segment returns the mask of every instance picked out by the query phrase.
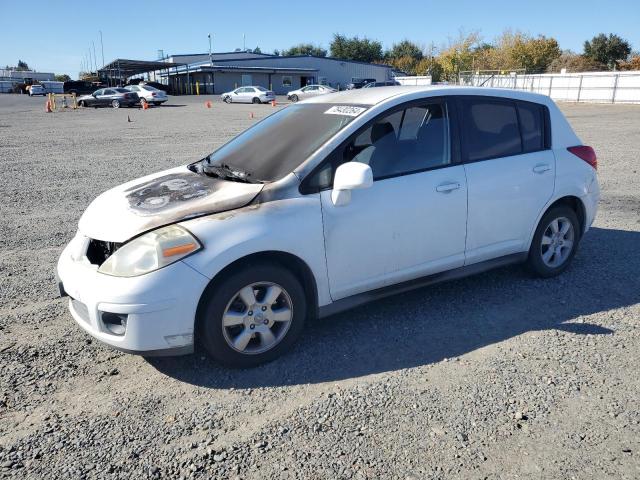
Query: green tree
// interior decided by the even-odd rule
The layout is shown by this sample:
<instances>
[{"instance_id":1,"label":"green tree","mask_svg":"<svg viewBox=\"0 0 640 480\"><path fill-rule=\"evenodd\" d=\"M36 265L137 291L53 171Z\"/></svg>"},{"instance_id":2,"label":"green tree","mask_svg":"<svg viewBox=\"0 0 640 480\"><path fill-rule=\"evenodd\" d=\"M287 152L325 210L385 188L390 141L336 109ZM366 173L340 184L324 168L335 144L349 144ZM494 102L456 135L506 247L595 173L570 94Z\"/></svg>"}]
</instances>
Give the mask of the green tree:
<instances>
[{"instance_id":1,"label":"green tree","mask_svg":"<svg viewBox=\"0 0 640 480\"><path fill-rule=\"evenodd\" d=\"M71 77L67 74L58 74L54 77L56 81L63 82L70 81L71 79Z\"/></svg>"},{"instance_id":2,"label":"green tree","mask_svg":"<svg viewBox=\"0 0 640 480\"><path fill-rule=\"evenodd\" d=\"M283 52L283 55L291 56L296 55L311 55L321 57L326 57L327 51L321 47L308 43L303 43L296 45Z\"/></svg>"},{"instance_id":3,"label":"green tree","mask_svg":"<svg viewBox=\"0 0 640 480\"><path fill-rule=\"evenodd\" d=\"M253 53L257 54L261 54L262 52L259 46L257 46L253 49Z\"/></svg>"},{"instance_id":4,"label":"green tree","mask_svg":"<svg viewBox=\"0 0 640 480\"><path fill-rule=\"evenodd\" d=\"M382 44L378 41L372 40L365 37L361 39L357 36L350 38L340 34L334 34L330 47L332 57L348 60L352 60L366 62L378 62L384 59L383 55Z\"/></svg>"},{"instance_id":5,"label":"green tree","mask_svg":"<svg viewBox=\"0 0 640 480\"><path fill-rule=\"evenodd\" d=\"M18 71L26 71L30 70L30 69L27 63L21 60L18 60L18 63L16 69Z\"/></svg>"},{"instance_id":6,"label":"green tree","mask_svg":"<svg viewBox=\"0 0 640 480\"><path fill-rule=\"evenodd\" d=\"M626 60L631 52L631 47L628 41L615 34L606 35L602 33L592 38L590 41L585 41L584 46L584 55L589 58L595 61L606 65L611 69L615 68L619 62Z\"/></svg>"},{"instance_id":7,"label":"green tree","mask_svg":"<svg viewBox=\"0 0 640 480\"><path fill-rule=\"evenodd\" d=\"M408 57L412 59L417 62L423 58L423 53L420 47L416 44L408 40L404 40L398 43L393 44L391 49L387 51L385 57L388 59L399 59L403 57Z\"/></svg>"}]
</instances>

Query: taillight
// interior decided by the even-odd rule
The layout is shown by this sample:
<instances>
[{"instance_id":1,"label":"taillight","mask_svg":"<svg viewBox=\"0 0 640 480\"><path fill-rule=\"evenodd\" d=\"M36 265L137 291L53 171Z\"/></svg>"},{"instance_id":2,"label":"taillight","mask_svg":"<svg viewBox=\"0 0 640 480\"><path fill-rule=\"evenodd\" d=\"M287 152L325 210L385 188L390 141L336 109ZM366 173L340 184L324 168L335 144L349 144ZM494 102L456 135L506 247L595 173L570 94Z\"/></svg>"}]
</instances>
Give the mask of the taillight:
<instances>
[{"instance_id":1,"label":"taillight","mask_svg":"<svg viewBox=\"0 0 640 480\"><path fill-rule=\"evenodd\" d=\"M157 95L157 93L153 92L152 95L152 97L156 97Z\"/></svg>"},{"instance_id":2,"label":"taillight","mask_svg":"<svg viewBox=\"0 0 640 480\"><path fill-rule=\"evenodd\" d=\"M589 164L595 169L597 170L597 157L593 147L581 145L582 146L578 146L568 147L567 150Z\"/></svg>"}]
</instances>

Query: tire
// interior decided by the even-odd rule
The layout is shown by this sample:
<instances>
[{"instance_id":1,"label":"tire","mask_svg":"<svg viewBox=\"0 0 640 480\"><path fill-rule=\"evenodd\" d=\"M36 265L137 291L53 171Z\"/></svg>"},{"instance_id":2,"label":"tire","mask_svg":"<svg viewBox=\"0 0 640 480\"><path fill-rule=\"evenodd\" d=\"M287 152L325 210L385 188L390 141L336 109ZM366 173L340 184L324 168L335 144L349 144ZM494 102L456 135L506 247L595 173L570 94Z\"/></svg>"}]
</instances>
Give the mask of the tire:
<instances>
[{"instance_id":1,"label":"tire","mask_svg":"<svg viewBox=\"0 0 640 480\"><path fill-rule=\"evenodd\" d=\"M205 291L200 303L197 316L198 340L215 360L229 367L240 368L254 367L273 360L290 349L302 332L307 312L306 296L303 287L295 276L288 270L278 265L265 263L258 263L232 272L221 282L212 283ZM244 297L255 300L254 306L241 299L241 290ZM225 326L223 320L226 313L231 322ZM266 293L272 294L276 300L270 303ZM262 301L270 307L260 306ZM250 294L246 295L248 286Z\"/></svg>"},{"instance_id":2,"label":"tire","mask_svg":"<svg viewBox=\"0 0 640 480\"><path fill-rule=\"evenodd\" d=\"M140 105L143 109L145 103L147 103L147 100L143 98L140 98Z\"/></svg>"},{"instance_id":3,"label":"tire","mask_svg":"<svg viewBox=\"0 0 640 480\"><path fill-rule=\"evenodd\" d=\"M231 105L232 101L231 97L228 96L224 98L224 102Z\"/></svg>"},{"instance_id":4,"label":"tire","mask_svg":"<svg viewBox=\"0 0 640 480\"><path fill-rule=\"evenodd\" d=\"M258 97L254 97L252 100L252 103L255 104L260 104L261 102L259 98Z\"/></svg>"},{"instance_id":5,"label":"tire","mask_svg":"<svg viewBox=\"0 0 640 480\"><path fill-rule=\"evenodd\" d=\"M161 102L154 102L153 103L155 106L159 106L163 103Z\"/></svg>"},{"instance_id":6,"label":"tire","mask_svg":"<svg viewBox=\"0 0 640 480\"><path fill-rule=\"evenodd\" d=\"M299 99L297 95L293 94L290 98L291 101L295 103L296 101L297 103Z\"/></svg>"},{"instance_id":7,"label":"tire","mask_svg":"<svg viewBox=\"0 0 640 480\"><path fill-rule=\"evenodd\" d=\"M87 106L86 102L84 101L80 101L78 105L81 107L86 108Z\"/></svg>"},{"instance_id":8,"label":"tire","mask_svg":"<svg viewBox=\"0 0 640 480\"><path fill-rule=\"evenodd\" d=\"M120 101L116 99L113 99L111 103L112 108L116 109L120 107Z\"/></svg>"},{"instance_id":9,"label":"tire","mask_svg":"<svg viewBox=\"0 0 640 480\"><path fill-rule=\"evenodd\" d=\"M553 208L546 212L540 221L533 238L527 261L527 268L537 277L548 278L559 275L569 266L577 250L581 235L580 226L576 213L570 207L562 205Z\"/></svg>"}]
</instances>

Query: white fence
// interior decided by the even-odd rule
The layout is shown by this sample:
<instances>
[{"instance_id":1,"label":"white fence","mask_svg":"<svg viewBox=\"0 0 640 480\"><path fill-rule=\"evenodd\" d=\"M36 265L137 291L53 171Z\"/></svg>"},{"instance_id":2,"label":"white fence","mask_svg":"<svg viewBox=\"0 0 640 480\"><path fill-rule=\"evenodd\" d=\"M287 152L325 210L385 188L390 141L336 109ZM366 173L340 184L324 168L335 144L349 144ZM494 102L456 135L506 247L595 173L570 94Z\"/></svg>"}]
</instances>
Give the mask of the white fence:
<instances>
[{"instance_id":1,"label":"white fence","mask_svg":"<svg viewBox=\"0 0 640 480\"><path fill-rule=\"evenodd\" d=\"M393 78L402 85L432 85L432 77L429 75L425 76L397 76Z\"/></svg>"},{"instance_id":2,"label":"white fence","mask_svg":"<svg viewBox=\"0 0 640 480\"><path fill-rule=\"evenodd\" d=\"M556 74L532 74L488 75L472 75L460 78L460 85L479 86L524 90L547 95L556 100L574 102L615 103L640 103L640 71L627 71L623 72L599 72Z\"/></svg>"}]
</instances>

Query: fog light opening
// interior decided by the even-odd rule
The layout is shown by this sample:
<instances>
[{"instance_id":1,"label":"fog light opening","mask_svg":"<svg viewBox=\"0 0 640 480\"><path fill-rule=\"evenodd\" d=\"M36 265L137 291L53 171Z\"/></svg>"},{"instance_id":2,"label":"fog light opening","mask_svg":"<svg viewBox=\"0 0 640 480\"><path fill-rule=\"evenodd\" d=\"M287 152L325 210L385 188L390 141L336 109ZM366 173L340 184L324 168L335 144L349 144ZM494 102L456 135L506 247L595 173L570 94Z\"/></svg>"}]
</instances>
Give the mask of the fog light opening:
<instances>
[{"instance_id":1,"label":"fog light opening","mask_svg":"<svg viewBox=\"0 0 640 480\"><path fill-rule=\"evenodd\" d=\"M109 312L101 312L101 319L104 326L107 331L115 335L122 336L125 334L127 325L127 314L121 314Z\"/></svg>"}]
</instances>

